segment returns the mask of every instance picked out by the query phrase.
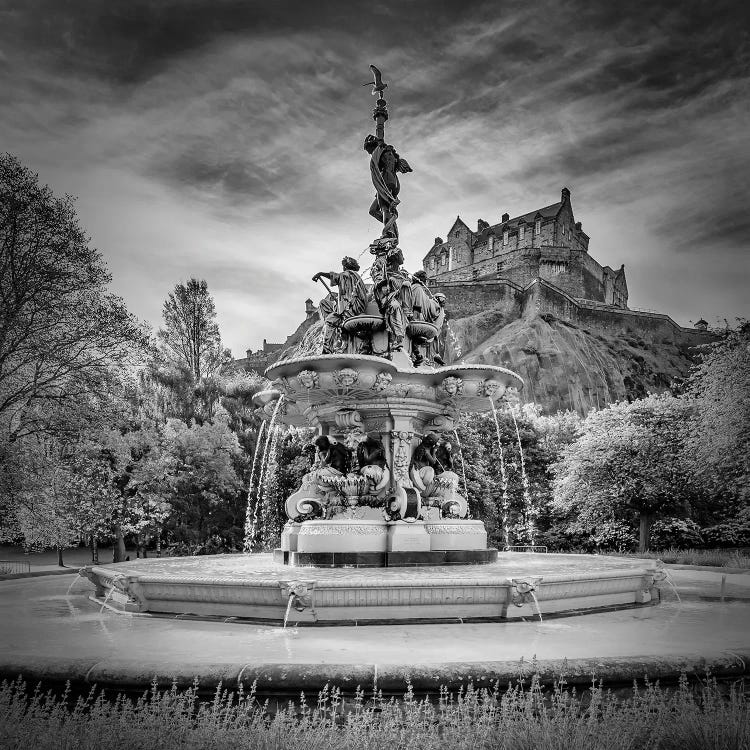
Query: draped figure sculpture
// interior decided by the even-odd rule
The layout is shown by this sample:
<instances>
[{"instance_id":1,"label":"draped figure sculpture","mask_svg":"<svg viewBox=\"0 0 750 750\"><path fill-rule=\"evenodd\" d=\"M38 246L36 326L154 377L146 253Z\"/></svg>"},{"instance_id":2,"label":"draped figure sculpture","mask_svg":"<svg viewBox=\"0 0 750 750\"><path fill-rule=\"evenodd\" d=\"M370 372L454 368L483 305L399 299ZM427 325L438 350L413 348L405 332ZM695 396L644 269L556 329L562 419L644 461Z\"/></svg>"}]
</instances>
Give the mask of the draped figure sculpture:
<instances>
[{"instance_id":1,"label":"draped figure sculpture","mask_svg":"<svg viewBox=\"0 0 750 750\"><path fill-rule=\"evenodd\" d=\"M368 294L367 289L358 272L360 268L358 261L351 257L347 256L342 259L342 272L318 272L312 277L312 281L317 281L324 277L329 279L332 286L337 286L339 290L336 308L327 313L325 317L324 336L322 354L328 354L335 353L337 349L336 345L337 337L341 339L341 351L354 351L354 346L350 336L342 329L342 325L347 319L361 314L367 306Z\"/></svg>"},{"instance_id":2,"label":"draped figure sculpture","mask_svg":"<svg viewBox=\"0 0 750 750\"><path fill-rule=\"evenodd\" d=\"M434 326L437 332L436 336L430 339L416 336L412 340L412 358L415 366L421 365L425 360L439 364L444 364L438 356L436 361L437 349L436 340L439 336L444 322L445 316L444 302L445 296L441 294L442 302L427 288L427 273L421 269L413 275L411 282L411 300L414 320L427 322Z\"/></svg>"},{"instance_id":3,"label":"draped figure sculpture","mask_svg":"<svg viewBox=\"0 0 750 750\"><path fill-rule=\"evenodd\" d=\"M380 312L383 316L388 337L388 348L390 353L403 351L406 326L413 316L410 275L401 266L403 259L402 251L396 247L382 252L378 249L376 259L371 268L371 277L373 281L373 293Z\"/></svg>"},{"instance_id":4,"label":"draped figure sculpture","mask_svg":"<svg viewBox=\"0 0 750 750\"><path fill-rule=\"evenodd\" d=\"M369 210L369 214L383 224L382 237L398 238L398 230L396 221L398 217L397 207L399 204L398 195L400 191L400 182L397 173L407 173L413 171L407 161L399 156L393 146L386 144L384 140L370 134L365 139L363 146L364 150L370 155L370 168L372 181L376 191L376 196Z\"/></svg>"}]
</instances>

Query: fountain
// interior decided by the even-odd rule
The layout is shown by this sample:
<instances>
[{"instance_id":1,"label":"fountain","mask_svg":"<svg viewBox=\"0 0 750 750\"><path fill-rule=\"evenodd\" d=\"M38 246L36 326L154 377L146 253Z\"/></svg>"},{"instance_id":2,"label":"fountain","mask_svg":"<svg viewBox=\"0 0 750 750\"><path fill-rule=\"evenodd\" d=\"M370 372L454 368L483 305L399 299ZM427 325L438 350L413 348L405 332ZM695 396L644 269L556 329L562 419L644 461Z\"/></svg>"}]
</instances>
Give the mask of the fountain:
<instances>
[{"instance_id":1,"label":"fountain","mask_svg":"<svg viewBox=\"0 0 750 750\"><path fill-rule=\"evenodd\" d=\"M558 571L551 556L530 567L489 547L483 521L470 518L462 451L458 445L463 487L455 470L450 438L461 414L494 411L509 400L515 402L523 383L516 373L501 367L444 361L444 341L447 334L458 359L461 355L455 333L447 326L444 296L430 291L424 271L411 275L404 269L398 234L399 176L412 168L385 140L384 127L388 113L379 72L374 85L378 97L373 114L377 132L363 141L376 194L369 213L382 224L382 234L370 244L370 285L363 282L358 259L344 256L341 271L321 271L312 278L326 286L314 334L304 337L299 355L278 362L265 371L271 386L253 398L268 422L262 454L260 432L250 479L256 494L253 513L248 512L248 550L254 542L268 462L281 425L315 427L316 460L297 490L285 500L287 520L274 556L252 555L134 563L86 567L83 572L97 586L96 600L126 611L228 617L287 624L293 609L298 623L357 623L518 618L546 614L651 603L656 595L656 570L635 565L585 565ZM521 451L521 468L530 541L534 543L533 510ZM499 444L503 483L503 523L507 541L507 488L503 455Z\"/></svg>"}]
</instances>

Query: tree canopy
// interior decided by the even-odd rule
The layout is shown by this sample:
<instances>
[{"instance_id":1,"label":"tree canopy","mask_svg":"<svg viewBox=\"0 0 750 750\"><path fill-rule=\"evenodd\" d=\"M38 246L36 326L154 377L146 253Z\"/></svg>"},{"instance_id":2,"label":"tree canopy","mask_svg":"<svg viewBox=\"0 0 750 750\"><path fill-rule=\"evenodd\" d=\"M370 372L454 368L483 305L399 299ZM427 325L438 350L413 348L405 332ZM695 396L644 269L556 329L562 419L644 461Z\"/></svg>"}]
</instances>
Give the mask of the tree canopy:
<instances>
[{"instance_id":1,"label":"tree canopy","mask_svg":"<svg viewBox=\"0 0 750 750\"><path fill-rule=\"evenodd\" d=\"M579 524L591 526L636 516L640 523L640 551L648 550L650 526L659 515L687 513L693 493L692 480L684 462L682 425L689 415L690 406L683 400L667 394L649 396L629 403L620 402L590 413L583 423L579 437L566 447L553 469L555 474L553 503L558 509L576 512Z\"/></svg>"},{"instance_id":2,"label":"tree canopy","mask_svg":"<svg viewBox=\"0 0 750 750\"><path fill-rule=\"evenodd\" d=\"M146 344L145 330L127 310L122 300L106 289L111 279L99 251L93 248L79 224L71 196L58 198L12 155L0 155L0 421L0 440L5 443L26 434L49 427L50 412L83 405L91 415L108 408L123 368ZM55 420L59 428L67 422L68 418Z\"/></svg>"}]
</instances>

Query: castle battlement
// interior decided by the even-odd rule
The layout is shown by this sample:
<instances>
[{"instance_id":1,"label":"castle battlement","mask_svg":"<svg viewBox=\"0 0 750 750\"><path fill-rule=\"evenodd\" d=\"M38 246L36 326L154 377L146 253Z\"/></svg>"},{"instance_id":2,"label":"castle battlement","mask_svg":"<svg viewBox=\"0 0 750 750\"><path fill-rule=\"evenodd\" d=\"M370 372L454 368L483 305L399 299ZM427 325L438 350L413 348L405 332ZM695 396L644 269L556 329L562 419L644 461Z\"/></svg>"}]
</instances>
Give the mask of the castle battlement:
<instances>
[{"instance_id":1,"label":"castle battlement","mask_svg":"<svg viewBox=\"0 0 750 750\"><path fill-rule=\"evenodd\" d=\"M505 213L499 223L492 225L480 219L475 232L471 230L458 216L445 240L436 236L433 246L423 258L423 267L430 282L437 285L457 281L475 281L504 278L524 287L538 277L547 280L574 297L627 308L628 292L623 265L617 272L607 266L602 267L589 253L589 237L583 231L581 222L575 220L568 188L562 188L560 202L511 218Z\"/></svg>"}]
</instances>

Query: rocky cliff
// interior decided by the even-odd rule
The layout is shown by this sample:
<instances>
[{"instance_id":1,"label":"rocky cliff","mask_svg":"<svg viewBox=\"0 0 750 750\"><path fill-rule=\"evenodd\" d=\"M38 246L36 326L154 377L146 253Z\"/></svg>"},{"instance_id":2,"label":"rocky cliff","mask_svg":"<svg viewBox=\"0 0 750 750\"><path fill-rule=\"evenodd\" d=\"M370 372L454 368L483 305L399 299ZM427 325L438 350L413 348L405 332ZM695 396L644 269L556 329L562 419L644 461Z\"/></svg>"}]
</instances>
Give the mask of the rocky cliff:
<instances>
[{"instance_id":1,"label":"rocky cliff","mask_svg":"<svg viewBox=\"0 0 750 750\"><path fill-rule=\"evenodd\" d=\"M515 319L507 319L501 310L491 309L450 322L458 347L449 345L449 353L461 350L461 359L467 363L492 364L509 368L524 378L525 386L521 395L523 401L535 401L548 413L569 409L585 414L591 407L599 407L614 401L640 397L649 392L661 392L687 374L695 356L695 348L684 342L663 340L657 343L635 333L618 335L581 328L568 321L550 315L532 312Z\"/></svg>"}]
</instances>

